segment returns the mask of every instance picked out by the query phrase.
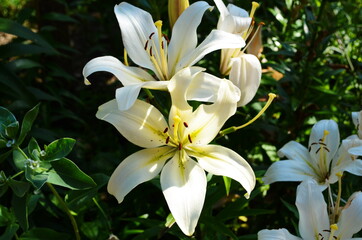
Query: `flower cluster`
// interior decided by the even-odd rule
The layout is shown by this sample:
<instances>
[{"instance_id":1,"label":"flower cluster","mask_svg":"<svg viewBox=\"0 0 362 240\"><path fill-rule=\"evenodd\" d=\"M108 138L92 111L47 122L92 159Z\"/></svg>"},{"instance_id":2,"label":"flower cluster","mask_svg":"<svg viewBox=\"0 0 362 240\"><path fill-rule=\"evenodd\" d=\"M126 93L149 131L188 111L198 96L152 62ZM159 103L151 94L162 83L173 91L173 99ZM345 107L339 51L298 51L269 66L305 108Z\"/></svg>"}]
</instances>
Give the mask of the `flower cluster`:
<instances>
[{"instance_id":1,"label":"flower cluster","mask_svg":"<svg viewBox=\"0 0 362 240\"><path fill-rule=\"evenodd\" d=\"M296 204L299 212L299 229L302 239L314 239L319 240L333 239L342 240L351 239L353 235L362 229L362 196L361 192L356 192L352 195L343 208L340 208L342 185L342 176L345 171L362 177L362 160L356 158L362 155L361 123L362 111L352 113L352 119L357 128L358 134L349 136L340 143L340 136L337 123L332 120L322 120L318 122L313 126L309 140L308 148L294 141L290 141L280 149L278 153L280 157L287 157L288 160L277 161L270 166L263 179L265 184L268 184L280 181L302 181L297 190ZM277 230L263 230L258 233L258 239L262 240L273 239L289 240L290 239L301 239L301 238L291 235L285 228ZM329 212L322 193L328 187L330 207ZM331 188L331 184L338 182L338 194L334 201Z\"/></svg>"},{"instance_id":2,"label":"flower cluster","mask_svg":"<svg viewBox=\"0 0 362 240\"><path fill-rule=\"evenodd\" d=\"M219 0L214 0L220 12L219 25L199 45L196 31L204 13L212 8L209 4L203 1L196 2L186 8L174 23L170 40L162 31L162 20L154 22L150 14L128 3L123 2L115 6L114 10L121 29L123 44L125 48L125 64L111 56L98 57L88 62L83 69L84 81L89 84L88 76L97 71L106 71L114 74L123 86L116 90L115 99L100 106L96 117L110 123L130 142L145 149L132 154L122 161L111 176L108 185L108 191L121 203L126 195L138 185L155 177L160 174L161 187L168 206L177 224L186 235L193 235L204 203L207 182L205 171L215 175L223 175L235 180L245 188L247 198L253 189L256 183L254 172L246 160L233 150L210 143L219 133L225 122L235 114L237 107L246 105L255 95L260 83L261 75L261 64L256 56L244 53L246 46L245 39L251 34L254 24L252 17L256 7L255 3L249 17L247 12L231 4L227 7ZM207 54L222 49L221 75L229 75L228 79L217 77L194 65ZM147 89L169 91L172 107L167 110L138 98L142 88ZM199 106L195 109L189 104L188 100L199 101ZM129 66L127 56L131 59L136 66Z\"/></svg>"}]
</instances>

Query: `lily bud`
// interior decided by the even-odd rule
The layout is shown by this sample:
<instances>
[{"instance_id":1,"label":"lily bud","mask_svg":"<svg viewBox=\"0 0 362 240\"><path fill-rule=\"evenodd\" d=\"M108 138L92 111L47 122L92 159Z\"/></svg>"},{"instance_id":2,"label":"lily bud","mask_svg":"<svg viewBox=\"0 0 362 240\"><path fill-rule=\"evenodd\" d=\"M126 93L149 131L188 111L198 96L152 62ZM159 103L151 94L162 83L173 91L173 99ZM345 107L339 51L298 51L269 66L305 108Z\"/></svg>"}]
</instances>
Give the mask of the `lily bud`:
<instances>
[{"instance_id":1,"label":"lily bud","mask_svg":"<svg viewBox=\"0 0 362 240\"><path fill-rule=\"evenodd\" d=\"M187 0L169 0L168 3L168 8L170 27L172 28L178 18L187 7L189 7L189 1Z\"/></svg>"}]
</instances>

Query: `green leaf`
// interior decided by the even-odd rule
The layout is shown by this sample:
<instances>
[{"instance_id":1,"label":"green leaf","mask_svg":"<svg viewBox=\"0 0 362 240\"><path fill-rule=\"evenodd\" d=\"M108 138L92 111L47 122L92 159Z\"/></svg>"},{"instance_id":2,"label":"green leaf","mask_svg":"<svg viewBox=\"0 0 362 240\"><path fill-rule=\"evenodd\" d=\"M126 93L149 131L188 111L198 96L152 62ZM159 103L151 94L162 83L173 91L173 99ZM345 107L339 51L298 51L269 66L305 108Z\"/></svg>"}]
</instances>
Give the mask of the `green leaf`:
<instances>
[{"instance_id":1,"label":"green leaf","mask_svg":"<svg viewBox=\"0 0 362 240\"><path fill-rule=\"evenodd\" d=\"M3 148L9 147L6 145L8 145L8 141L0 138L0 149Z\"/></svg>"},{"instance_id":2,"label":"green leaf","mask_svg":"<svg viewBox=\"0 0 362 240\"><path fill-rule=\"evenodd\" d=\"M0 107L0 137L5 138L6 138L6 131L7 127L12 125L13 124L17 122L17 121L14 115L8 110L6 108Z\"/></svg>"},{"instance_id":3,"label":"green leaf","mask_svg":"<svg viewBox=\"0 0 362 240\"><path fill-rule=\"evenodd\" d=\"M5 132L6 136L10 138L11 139L15 139L18 132L19 126L19 122L17 121L15 122L14 122L10 124L5 128Z\"/></svg>"},{"instance_id":4,"label":"green leaf","mask_svg":"<svg viewBox=\"0 0 362 240\"><path fill-rule=\"evenodd\" d=\"M15 194L15 195L19 197L23 197L28 191L30 187L30 184L27 182L14 180L14 179L9 178L8 183L8 184Z\"/></svg>"},{"instance_id":5,"label":"green leaf","mask_svg":"<svg viewBox=\"0 0 362 240\"><path fill-rule=\"evenodd\" d=\"M22 197L18 197L14 195L13 194L12 203L12 208L15 215L21 227L24 231L27 231L29 227L28 221L28 217L27 196Z\"/></svg>"},{"instance_id":6,"label":"green leaf","mask_svg":"<svg viewBox=\"0 0 362 240\"><path fill-rule=\"evenodd\" d=\"M96 186L96 184L91 177L90 177L78 168L78 166L70 160L63 157L61 160L55 161L50 162L52 167L52 169L48 172L49 174L48 182L57 185L69 188L74 190L90 188Z\"/></svg>"},{"instance_id":7,"label":"green leaf","mask_svg":"<svg viewBox=\"0 0 362 240\"><path fill-rule=\"evenodd\" d=\"M13 149L8 150L10 151L5 152L5 153L0 155L0 163L3 161L12 153Z\"/></svg>"},{"instance_id":8,"label":"green leaf","mask_svg":"<svg viewBox=\"0 0 362 240\"><path fill-rule=\"evenodd\" d=\"M51 161L58 160L65 157L66 156L71 152L74 145L76 141L74 139L68 138L63 138L52 142L45 148L46 155L44 156L43 160L47 161Z\"/></svg>"},{"instance_id":9,"label":"green leaf","mask_svg":"<svg viewBox=\"0 0 362 240\"><path fill-rule=\"evenodd\" d=\"M31 158L38 160L40 160L41 149L40 148L35 138L31 138L30 142L29 140L28 148L28 152Z\"/></svg>"},{"instance_id":10,"label":"green leaf","mask_svg":"<svg viewBox=\"0 0 362 240\"><path fill-rule=\"evenodd\" d=\"M44 172L38 172L33 169L32 169L27 165L25 169L25 176L28 181L33 184L33 186L39 189L47 182L49 173Z\"/></svg>"},{"instance_id":11,"label":"green leaf","mask_svg":"<svg viewBox=\"0 0 362 240\"><path fill-rule=\"evenodd\" d=\"M40 104L38 104L26 113L23 120L19 137L17 141L18 146L23 142L28 132L30 131L34 121L38 115L39 109Z\"/></svg>"},{"instance_id":12,"label":"green leaf","mask_svg":"<svg viewBox=\"0 0 362 240\"><path fill-rule=\"evenodd\" d=\"M19 240L50 240L48 239L55 240L65 240L70 239L70 236L68 234L57 232L51 229L47 228L34 228L24 233L20 236Z\"/></svg>"},{"instance_id":13,"label":"green leaf","mask_svg":"<svg viewBox=\"0 0 362 240\"><path fill-rule=\"evenodd\" d=\"M10 240L14 239L15 234L19 227L19 225L15 223L13 223L8 226L7 227L3 235L0 236L0 240Z\"/></svg>"},{"instance_id":14,"label":"green leaf","mask_svg":"<svg viewBox=\"0 0 362 240\"><path fill-rule=\"evenodd\" d=\"M0 31L12 34L20 37L26 39L31 40L36 43L43 47L48 49L50 51L57 53L57 51L46 41L38 34L33 32L29 29L16 22L9 19L1 18L0 19Z\"/></svg>"},{"instance_id":15,"label":"green leaf","mask_svg":"<svg viewBox=\"0 0 362 240\"><path fill-rule=\"evenodd\" d=\"M13 214L9 209L4 206L0 205L0 226L6 226L10 224L10 223L14 223L16 220L15 216Z\"/></svg>"},{"instance_id":16,"label":"green leaf","mask_svg":"<svg viewBox=\"0 0 362 240\"><path fill-rule=\"evenodd\" d=\"M231 178L229 178L225 176L223 176L224 183L226 192L227 197L228 196L230 191L231 183Z\"/></svg>"},{"instance_id":17,"label":"green leaf","mask_svg":"<svg viewBox=\"0 0 362 240\"><path fill-rule=\"evenodd\" d=\"M296 206L291 204L287 202L281 198L282 203L289 209L287 210L289 210L293 213L295 217L299 219L299 215L298 210Z\"/></svg>"},{"instance_id":18,"label":"green leaf","mask_svg":"<svg viewBox=\"0 0 362 240\"><path fill-rule=\"evenodd\" d=\"M24 154L18 149L14 149L13 152L13 160L16 167L20 170L24 170L26 166L27 160L26 156L24 156Z\"/></svg>"}]
</instances>

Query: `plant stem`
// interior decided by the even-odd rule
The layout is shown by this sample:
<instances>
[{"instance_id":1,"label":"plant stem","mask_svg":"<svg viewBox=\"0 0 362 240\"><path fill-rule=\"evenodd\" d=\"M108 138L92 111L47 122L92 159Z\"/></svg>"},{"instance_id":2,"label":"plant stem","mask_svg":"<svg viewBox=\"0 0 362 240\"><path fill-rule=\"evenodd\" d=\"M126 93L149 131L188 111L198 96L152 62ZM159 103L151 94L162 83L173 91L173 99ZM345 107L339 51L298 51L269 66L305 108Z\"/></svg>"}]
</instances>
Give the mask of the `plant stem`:
<instances>
[{"instance_id":1,"label":"plant stem","mask_svg":"<svg viewBox=\"0 0 362 240\"><path fill-rule=\"evenodd\" d=\"M110 230L111 230L111 226L109 222L108 218L106 214L102 208L99 204L95 197L92 198L92 199L95 204L102 214L106 220L107 226L109 229Z\"/></svg>"},{"instance_id":2,"label":"plant stem","mask_svg":"<svg viewBox=\"0 0 362 240\"><path fill-rule=\"evenodd\" d=\"M64 201L60 196L56 189L55 189L51 183L47 182L46 183L47 185L55 196L59 202L62 207L64 211L68 216L70 220L74 230L75 235L77 240L79 240L81 239L79 234L79 230L76 222L75 219L72 214L71 214L69 209Z\"/></svg>"}]
</instances>

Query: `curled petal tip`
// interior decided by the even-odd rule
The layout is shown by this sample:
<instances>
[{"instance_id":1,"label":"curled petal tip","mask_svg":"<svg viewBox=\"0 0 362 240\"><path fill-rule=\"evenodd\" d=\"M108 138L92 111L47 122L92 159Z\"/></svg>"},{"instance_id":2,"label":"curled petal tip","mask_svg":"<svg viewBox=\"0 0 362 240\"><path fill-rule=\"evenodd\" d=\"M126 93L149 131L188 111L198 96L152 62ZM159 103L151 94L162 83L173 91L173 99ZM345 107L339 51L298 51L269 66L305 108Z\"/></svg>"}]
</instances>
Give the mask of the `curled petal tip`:
<instances>
[{"instance_id":1,"label":"curled petal tip","mask_svg":"<svg viewBox=\"0 0 362 240\"><path fill-rule=\"evenodd\" d=\"M88 86L92 84L91 83L87 78L84 78L84 84Z\"/></svg>"}]
</instances>

